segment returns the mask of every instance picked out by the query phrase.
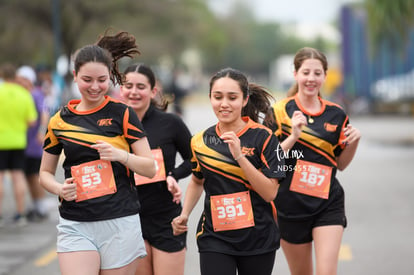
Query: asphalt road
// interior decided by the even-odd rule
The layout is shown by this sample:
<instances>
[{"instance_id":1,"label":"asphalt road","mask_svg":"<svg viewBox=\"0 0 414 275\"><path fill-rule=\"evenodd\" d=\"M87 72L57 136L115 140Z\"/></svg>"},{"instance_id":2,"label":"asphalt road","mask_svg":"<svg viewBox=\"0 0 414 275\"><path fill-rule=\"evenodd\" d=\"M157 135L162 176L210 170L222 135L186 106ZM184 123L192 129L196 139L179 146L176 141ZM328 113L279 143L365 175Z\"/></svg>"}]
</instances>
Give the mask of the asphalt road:
<instances>
[{"instance_id":1,"label":"asphalt road","mask_svg":"<svg viewBox=\"0 0 414 275\"><path fill-rule=\"evenodd\" d=\"M339 261L338 274L343 275L373 274L380 275L396 274L401 275L413 274L414 266L413 256L414 238L414 201L412 197L414 190L414 181L409 172L414 169L414 118L407 117L373 116L371 117L351 117L352 124L360 129L363 136L355 159L345 171L337 173L346 193L346 203L348 226L345 231ZM0 229L0 275L46 274L51 275L60 274L55 250L57 214L57 202L51 195L49 199L51 212L48 220L41 223L30 223L27 227L17 228L9 224ZM184 119L193 134L215 123L215 117L208 104L200 105L191 102L185 107ZM199 275L197 247L195 241L195 227L201 211L199 203L190 217L190 231L188 235L188 250L185 271L186 275ZM12 218L15 206L10 182L6 180L5 187L4 214L7 220ZM278 250L273 274L289 274L283 252ZM181 181L184 190L189 179Z\"/></svg>"}]
</instances>

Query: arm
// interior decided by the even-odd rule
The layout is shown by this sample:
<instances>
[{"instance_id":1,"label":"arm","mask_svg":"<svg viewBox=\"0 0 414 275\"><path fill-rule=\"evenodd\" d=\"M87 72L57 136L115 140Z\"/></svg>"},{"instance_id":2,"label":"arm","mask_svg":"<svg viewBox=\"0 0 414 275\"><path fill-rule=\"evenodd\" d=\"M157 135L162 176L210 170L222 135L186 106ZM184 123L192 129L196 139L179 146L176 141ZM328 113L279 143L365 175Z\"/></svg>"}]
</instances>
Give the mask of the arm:
<instances>
[{"instance_id":1,"label":"arm","mask_svg":"<svg viewBox=\"0 0 414 275\"><path fill-rule=\"evenodd\" d=\"M67 201L71 201L76 199L76 184L73 184L73 178L64 179L66 181L62 184L56 181L55 176L57 164L59 159L59 155L54 155L47 152L43 151L40 170L39 171L39 180L42 187L49 192L57 195Z\"/></svg>"},{"instance_id":2,"label":"arm","mask_svg":"<svg viewBox=\"0 0 414 275\"><path fill-rule=\"evenodd\" d=\"M181 214L177 217L173 219L172 224L174 235L180 235L188 230L187 224L189 216L200 198L203 191L203 187L204 179L199 179L193 175L188 185L185 196L183 207Z\"/></svg>"},{"instance_id":3,"label":"arm","mask_svg":"<svg viewBox=\"0 0 414 275\"><path fill-rule=\"evenodd\" d=\"M49 121L49 117L50 117L48 112L44 110L40 114L40 123L37 135L37 139L40 144L43 144L44 139L47 128L48 123Z\"/></svg>"},{"instance_id":4,"label":"arm","mask_svg":"<svg viewBox=\"0 0 414 275\"><path fill-rule=\"evenodd\" d=\"M136 173L150 178L155 176L156 172L156 168L154 158L151 151L147 138L146 137L134 142L131 146L134 154L129 154L129 160L124 164Z\"/></svg>"},{"instance_id":5,"label":"arm","mask_svg":"<svg viewBox=\"0 0 414 275\"><path fill-rule=\"evenodd\" d=\"M268 178L260 171L243 155L241 151L240 140L234 132L227 132L222 134L221 138L227 143L234 159L236 160L246 176L249 182L253 188L264 200L268 202L273 201L276 196L279 187L278 180L273 178Z\"/></svg>"},{"instance_id":6,"label":"arm","mask_svg":"<svg viewBox=\"0 0 414 275\"><path fill-rule=\"evenodd\" d=\"M191 156L191 149L190 145L191 139L191 134L188 128L180 118L176 118L178 119L174 123L175 133L174 138L174 142L175 146L181 157L183 161L180 165L172 170L174 178L177 180L184 178L191 174L191 164L190 160Z\"/></svg>"},{"instance_id":7,"label":"arm","mask_svg":"<svg viewBox=\"0 0 414 275\"><path fill-rule=\"evenodd\" d=\"M108 143L103 141L98 141L90 147L97 150L100 155L100 158L104 160L115 161L120 162L136 173L150 178L154 176L156 172L156 170L153 156L150 149L147 138L145 137L131 144L131 146L133 153L130 153L122 149L115 148L115 147Z\"/></svg>"},{"instance_id":8,"label":"arm","mask_svg":"<svg viewBox=\"0 0 414 275\"><path fill-rule=\"evenodd\" d=\"M173 202L174 202L177 204L179 204L181 200L181 197L182 193L181 188L178 184L178 183L174 177L170 175L169 174L166 178L167 186L168 191L172 194L173 198Z\"/></svg>"},{"instance_id":9,"label":"arm","mask_svg":"<svg viewBox=\"0 0 414 275\"><path fill-rule=\"evenodd\" d=\"M191 139L191 134L189 130L182 120L177 117L173 124L175 129L174 140L174 144L177 150L182 157L183 161L179 166L174 168L168 172L168 176L166 177L167 187L173 197L173 202L180 203L182 193L179 185L178 184L178 180L182 178L187 177L191 172L191 161L190 163L191 151L190 145ZM176 157L174 154L174 159Z\"/></svg>"},{"instance_id":10,"label":"arm","mask_svg":"<svg viewBox=\"0 0 414 275\"><path fill-rule=\"evenodd\" d=\"M292 148L299 138L300 135L302 131L302 127L307 124L306 118L301 111L295 111L292 116L291 121L292 119L292 133L282 142L280 144L283 150L286 151Z\"/></svg>"},{"instance_id":11,"label":"arm","mask_svg":"<svg viewBox=\"0 0 414 275\"><path fill-rule=\"evenodd\" d=\"M351 126L353 125L349 124L343 130L346 137L343 141L343 142L346 146L337 159L337 168L341 171L342 171L349 165L353 158L356 152L359 142L361 135L360 131L356 128L355 128Z\"/></svg>"},{"instance_id":12,"label":"arm","mask_svg":"<svg viewBox=\"0 0 414 275\"><path fill-rule=\"evenodd\" d=\"M254 167L246 157L242 156L241 158L237 160L239 164L247 178L247 179L253 188L266 202L270 202L274 200L276 196L279 186L278 179L266 177L264 174Z\"/></svg>"}]
</instances>

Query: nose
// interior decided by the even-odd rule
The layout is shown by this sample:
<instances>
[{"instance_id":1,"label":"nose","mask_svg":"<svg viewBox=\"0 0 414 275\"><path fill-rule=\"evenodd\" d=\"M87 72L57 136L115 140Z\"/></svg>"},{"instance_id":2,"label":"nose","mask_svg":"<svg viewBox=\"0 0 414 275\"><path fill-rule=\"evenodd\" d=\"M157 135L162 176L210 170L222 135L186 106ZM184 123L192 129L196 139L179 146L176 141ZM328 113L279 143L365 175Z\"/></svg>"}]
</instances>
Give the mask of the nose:
<instances>
[{"instance_id":1,"label":"nose","mask_svg":"<svg viewBox=\"0 0 414 275\"><path fill-rule=\"evenodd\" d=\"M98 89L99 88L99 84L98 81L93 81L92 84L91 88L94 89Z\"/></svg>"},{"instance_id":2,"label":"nose","mask_svg":"<svg viewBox=\"0 0 414 275\"><path fill-rule=\"evenodd\" d=\"M308 77L309 80L315 80L315 75L312 73L310 73Z\"/></svg>"},{"instance_id":3,"label":"nose","mask_svg":"<svg viewBox=\"0 0 414 275\"><path fill-rule=\"evenodd\" d=\"M229 106L229 104L227 103L229 103L228 99L224 98L221 100L220 106L225 108Z\"/></svg>"},{"instance_id":4,"label":"nose","mask_svg":"<svg viewBox=\"0 0 414 275\"><path fill-rule=\"evenodd\" d=\"M135 85L134 85L131 90L131 93L138 93L139 91L138 87Z\"/></svg>"}]
</instances>

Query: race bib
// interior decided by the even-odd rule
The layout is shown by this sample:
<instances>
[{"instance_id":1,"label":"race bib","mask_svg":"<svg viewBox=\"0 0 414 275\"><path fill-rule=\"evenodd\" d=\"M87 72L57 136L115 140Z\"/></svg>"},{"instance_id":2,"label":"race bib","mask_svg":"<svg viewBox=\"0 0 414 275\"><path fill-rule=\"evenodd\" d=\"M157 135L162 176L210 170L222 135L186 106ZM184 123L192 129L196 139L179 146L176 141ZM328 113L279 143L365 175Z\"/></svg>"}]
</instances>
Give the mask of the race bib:
<instances>
[{"instance_id":1,"label":"race bib","mask_svg":"<svg viewBox=\"0 0 414 275\"><path fill-rule=\"evenodd\" d=\"M297 160L296 167L291 183L290 190L296 192L308 195L325 199L328 199L329 195L331 178L332 174L332 167L316 163L306 161L302 160Z\"/></svg>"},{"instance_id":2,"label":"race bib","mask_svg":"<svg viewBox=\"0 0 414 275\"><path fill-rule=\"evenodd\" d=\"M213 226L214 231L222 231L240 229L255 226L254 217L251 203L249 191L222 195L211 196L210 199L211 207L211 211Z\"/></svg>"},{"instance_id":3,"label":"race bib","mask_svg":"<svg viewBox=\"0 0 414 275\"><path fill-rule=\"evenodd\" d=\"M141 185L155 182L164 181L166 180L166 174L165 167L162 150L160 149L153 149L151 151L154 157L156 168L156 174L153 178L149 178L135 173L134 176L136 185Z\"/></svg>"},{"instance_id":4,"label":"race bib","mask_svg":"<svg viewBox=\"0 0 414 275\"><path fill-rule=\"evenodd\" d=\"M77 197L76 202L82 201L115 193L117 191L112 168L110 161L102 160L95 160L71 167L71 174L75 179L74 181L77 185Z\"/></svg>"}]
</instances>

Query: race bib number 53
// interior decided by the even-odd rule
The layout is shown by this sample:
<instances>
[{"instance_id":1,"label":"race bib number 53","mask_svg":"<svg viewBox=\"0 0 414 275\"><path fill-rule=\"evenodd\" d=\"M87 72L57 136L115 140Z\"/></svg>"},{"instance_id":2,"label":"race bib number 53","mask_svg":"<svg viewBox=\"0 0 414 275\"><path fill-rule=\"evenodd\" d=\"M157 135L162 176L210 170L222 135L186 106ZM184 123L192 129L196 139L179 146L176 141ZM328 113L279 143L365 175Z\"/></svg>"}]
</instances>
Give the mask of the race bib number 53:
<instances>
[{"instance_id":1,"label":"race bib number 53","mask_svg":"<svg viewBox=\"0 0 414 275\"><path fill-rule=\"evenodd\" d=\"M329 195L330 185L332 173L332 167L316 163L306 161L302 160L297 160L296 167L289 190L308 195L325 199L328 199Z\"/></svg>"},{"instance_id":2,"label":"race bib number 53","mask_svg":"<svg viewBox=\"0 0 414 275\"><path fill-rule=\"evenodd\" d=\"M97 160L95 161L87 162L80 165L74 166L71 167L71 174L75 179L74 181L77 185L77 197L76 202L90 199L106 195L115 193L117 191L112 168L110 161L102 160Z\"/></svg>"},{"instance_id":3,"label":"race bib number 53","mask_svg":"<svg viewBox=\"0 0 414 275\"><path fill-rule=\"evenodd\" d=\"M222 195L211 196L210 200L211 206L211 212L214 231L219 231L232 230L244 228L251 227L255 225L254 220L253 211L251 203L249 191Z\"/></svg>"}]
</instances>

